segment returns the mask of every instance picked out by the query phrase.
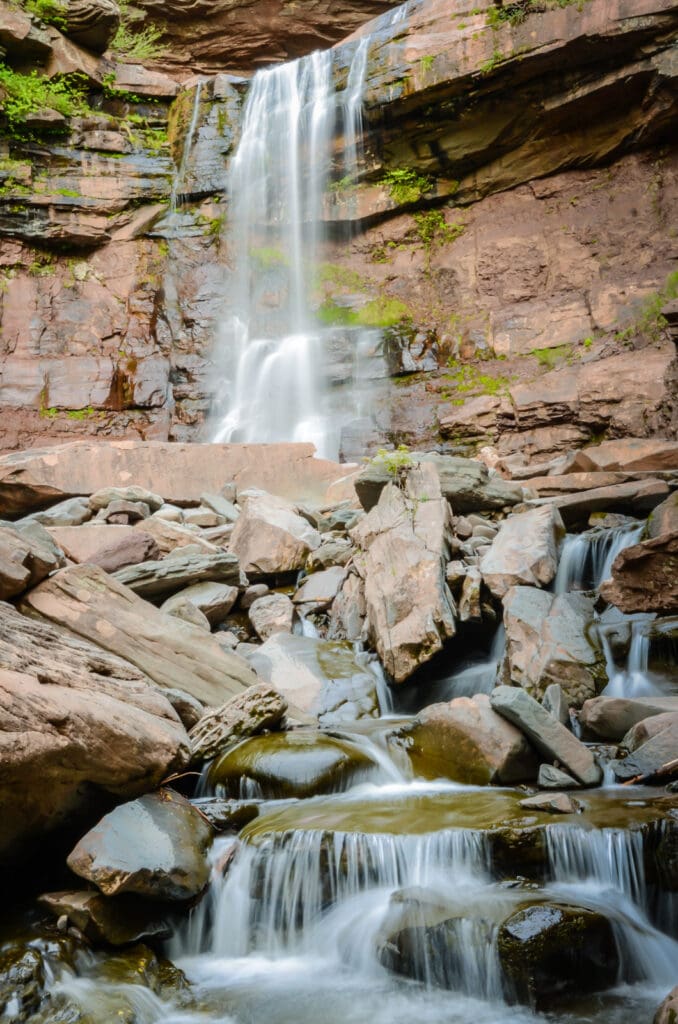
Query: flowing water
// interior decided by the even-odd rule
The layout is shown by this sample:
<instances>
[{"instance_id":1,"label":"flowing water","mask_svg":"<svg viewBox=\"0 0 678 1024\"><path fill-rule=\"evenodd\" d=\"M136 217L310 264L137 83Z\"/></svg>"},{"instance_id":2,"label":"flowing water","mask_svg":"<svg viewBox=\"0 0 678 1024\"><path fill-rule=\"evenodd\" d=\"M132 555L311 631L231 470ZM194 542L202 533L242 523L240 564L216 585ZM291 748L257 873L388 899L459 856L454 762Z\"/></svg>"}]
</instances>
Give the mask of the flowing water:
<instances>
[{"instance_id":1,"label":"flowing water","mask_svg":"<svg viewBox=\"0 0 678 1024\"><path fill-rule=\"evenodd\" d=\"M613 563L618 554L626 548L638 543L646 523L631 522L617 527L609 528L597 527L580 534L568 534L565 539L560 556L557 575L553 587L555 594L564 593L573 590L583 590L598 589L603 581L610 578Z\"/></svg>"}]
</instances>

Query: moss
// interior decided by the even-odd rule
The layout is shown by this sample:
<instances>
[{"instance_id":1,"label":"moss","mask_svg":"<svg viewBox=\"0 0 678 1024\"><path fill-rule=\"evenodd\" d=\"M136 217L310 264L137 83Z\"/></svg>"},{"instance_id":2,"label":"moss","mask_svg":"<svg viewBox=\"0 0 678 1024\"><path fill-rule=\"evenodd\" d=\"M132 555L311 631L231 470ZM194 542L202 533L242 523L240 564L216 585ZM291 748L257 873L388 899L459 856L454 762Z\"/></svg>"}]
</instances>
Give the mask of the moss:
<instances>
[{"instance_id":1,"label":"moss","mask_svg":"<svg viewBox=\"0 0 678 1024\"><path fill-rule=\"evenodd\" d=\"M643 303L638 317L624 329L615 333L615 341L624 344L630 342L635 336L640 336L652 341L657 341L667 324L666 320L661 311L663 306L668 302L678 297L678 270L669 274L662 289L648 296Z\"/></svg>"},{"instance_id":2,"label":"moss","mask_svg":"<svg viewBox=\"0 0 678 1024\"><path fill-rule=\"evenodd\" d=\"M411 312L408 306L402 301L386 296L379 296L369 302L357 311L340 305L331 297L326 299L319 308L317 315L320 322L329 326L345 326L383 328L393 326L405 320L411 319Z\"/></svg>"},{"instance_id":3,"label":"moss","mask_svg":"<svg viewBox=\"0 0 678 1024\"><path fill-rule=\"evenodd\" d=\"M67 28L67 3L60 3L55 0L25 0L23 5L28 12L33 14L44 22L52 25L63 31Z\"/></svg>"},{"instance_id":4,"label":"moss","mask_svg":"<svg viewBox=\"0 0 678 1024\"><path fill-rule=\"evenodd\" d=\"M137 8L133 8L128 0L118 0L121 16L120 25L110 45L111 50L117 55L131 61L142 61L156 58L163 53L163 48L158 44L162 36L162 31L154 25L150 24L143 28L139 28L139 22L144 21L144 15Z\"/></svg>"},{"instance_id":5,"label":"moss","mask_svg":"<svg viewBox=\"0 0 678 1024\"><path fill-rule=\"evenodd\" d=\"M67 412L67 419L73 420L82 421L96 414L94 409L91 405L85 408L77 410L71 410Z\"/></svg>"},{"instance_id":6,"label":"moss","mask_svg":"<svg viewBox=\"0 0 678 1024\"><path fill-rule=\"evenodd\" d=\"M454 383L456 393L468 393L490 395L504 393L510 385L510 379L506 376L498 374L497 375L483 374L474 365L460 362L451 357L446 361L450 372L443 373L443 379ZM458 403L452 404L463 404L463 399Z\"/></svg>"},{"instance_id":7,"label":"moss","mask_svg":"<svg viewBox=\"0 0 678 1024\"><path fill-rule=\"evenodd\" d=\"M391 199L399 205L408 205L417 202L434 187L430 178L418 174L413 168L396 168L386 172L380 184L387 190Z\"/></svg>"},{"instance_id":8,"label":"moss","mask_svg":"<svg viewBox=\"0 0 678 1024\"><path fill-rule=\"evenodd\" d=\"M431 55L426 55L421 57L420 61L420 65L421 69L424 74L428 72L432 69L434 62L435 58Z\"/></svg>"},{"instance_id":9,"label":"moss","mask_svg":"<svg viewBox=\"0 0 678 1024\"><path fill-rule=\"evenodd\" d=\"M315 271L315 280L317 284L329 283L356 290L362 290L369 286L369 282L356 271L351 268L327 262L320 263Z\"/></svg>"},{"instance_id":10,"label":"moss","mask_svg":"<svg viewBox=\"0 0 678 1024\"><path fill-rule=\"evenodd\" d=\"M531 350L530 355L534 356L540 365L552 369L560 363L564 361L572 355L572 346L567 344L548 348L538 348Z\"/></svg>"}]
</instances>

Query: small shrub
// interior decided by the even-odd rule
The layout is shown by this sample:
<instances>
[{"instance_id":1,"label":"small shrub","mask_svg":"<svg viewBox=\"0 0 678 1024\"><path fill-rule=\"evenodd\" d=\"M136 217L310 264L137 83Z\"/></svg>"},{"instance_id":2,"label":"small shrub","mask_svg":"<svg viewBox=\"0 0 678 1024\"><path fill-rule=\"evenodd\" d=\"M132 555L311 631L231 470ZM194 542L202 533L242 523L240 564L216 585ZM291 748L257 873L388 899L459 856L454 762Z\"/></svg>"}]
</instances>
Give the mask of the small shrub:
<instances>
[{"instance_id":1,"label":"small shrub","mask_svg":"<svg viewBox=\"0 0 678 1024\"><path fill-rule=\"evenodd\" d=\"M410 168L398 168L386 172L381 183L387 190L392 200L399 205L411 204L417 202L433 188L433 183L429 177L418 175L416 171Z\"/></svg>"},{"instance_id":2,"label":"small shrub","mask_svg":"<svg viewBox=\"0 0 678 1024\"><path fill-rule=\"evenodd\" d=\"M407 445L401 444L394 450L389 450L382 448L378 449L377 454L373 457L365 460L368 464L385 468L389 475L395 478L401 474L405 469L409 468L414 464L412 456Z\"/></svg>"},{"instance_id":3,"label":"small shrub","mask_svg":"<svg viewBox=\"0 0 678 1024\"><path fill-rule=\"evenodd\" d=\"M141 61L154 59L162 55L163 49L159 44L163 32L154 25L149 25L144 28L137 28L136 23L139 19L134 17L130 10L129 0L119 0L121 15L120 25L112 42L110 48L118 56L130 61Z\"/></svg>"},{"instance_id":4,"label":"small shrub","mask_svg":"<svg viewBox=\"0 0 678 1024\"><path fill-rule=\"evenodd\" d=\"M26 133L25 123L28 116L46 109L54 110L66 117L87 113L89 109L86 98L86 81L83 76L73 75L57 79L48 79L38 75L36 71L23 75L0 62L0 87L4 92L3 108L10 134L21 135ZM58 128L51 131L59 131L64 129Z\"/></svg>"}]
</instances>

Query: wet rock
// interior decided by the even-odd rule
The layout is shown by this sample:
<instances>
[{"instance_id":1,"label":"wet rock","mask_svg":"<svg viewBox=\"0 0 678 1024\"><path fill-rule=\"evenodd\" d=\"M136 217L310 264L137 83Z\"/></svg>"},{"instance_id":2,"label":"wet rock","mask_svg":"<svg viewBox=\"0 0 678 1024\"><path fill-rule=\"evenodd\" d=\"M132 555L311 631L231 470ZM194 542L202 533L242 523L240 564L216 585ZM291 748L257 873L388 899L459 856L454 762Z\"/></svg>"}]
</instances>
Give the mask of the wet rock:
<instances>
[{"instance_id":1,"label":"wet rock","mask_svg":"<svg viewBox=\"0 0 678 1024\"><path fill-rule=\"evenodd\" d=\"M209 625L213 626L224 621L236 602L239 592L237 587L222 583L214 582L195 583L164 601L160 609L167 614L177 614L172 610L180 603L189 603L201 613L207 620Z\"/></svg>"},{"instance_id":2,"label":"wet rock","mask_svg":"<svg viewBox=\"0 0 678 1024\"><path fill-rule=\"evenodd\" d=\"M583 785L597 785L601 780L602 774L589 749L558 722L535 700L521 689L501 685L495 688L490 697L490 702L493 709L520 729L540 752L551 760L556 760Z\"/></svg>"},{"instance_id":3,"label":"wet rock","mask_svg":"<svg viewBox=\"0 0 678 1024\"><path fill-rule=\"evenodd\" d=\"M258 800L231 800L215 798L200 801L200 810L210 822L215 831L229 833L238 832L256 818L259 814L262 802Z\"/></svg>"},{"instance_id":4,"label":"wet rock","mask_svg":"<svg viewBox=\"0 0 678 1024\"><path fill-rule=\"evenodd\" d=\"M0 756L3 765L0 804L3 823L0 858L19 853L26 841L77 816L91 799L91 786L122 797L134 796L156 785L173 770L180 770L188 761L188 737L169 703L156 689L149 677L129 663L54 625L25 617L6 605L0 607Z\"/></svg>"},{"instance_id":5,"label":"wet rock","mask_svg":"<svg viewBox=\"0 0 678 1024\"><path fill-rule=\"evenodd\" d=\"M565 772L551 765L545 764L540 764L538 773L537 784L540 789L549 789L577 788L580 784L573 778Z\"/></svg>"},{"instance_id":6,"label":"wet rock","mask_svg":"<svg viewBox=\"0 0 678 1024\"><path fill-rule=\"evenodd\" d=\"M287 702L279 693L263 682L249 688L229 701L219 708L212 709L205 713L189 734L193 761L210 760L227 746L263 731L279 728L287 709Z\"/></svg>"},{"instance_id":7,"label":"wet rock","mask_svg":"<svg viewBox=\"0 0 678 1024\"><path fill-rule=\"evenodd\" d=\"M510 993L519 1001L541 1010L568 998L575 998L583 992L601 991L614 983L619 965L619 957L611 923L599 913L584 908L544 902L518 911L502 923L498 936L498 949L500 961Z\"/></svg>"},{"instance_id":8,"label":"wet rock","mask_svg":"<svg viewBox=\"0 0 678 1024\"><path fill-rule=\"evenodd\" d=\"M294 606L290 598L283 594L273 593L259 598L253 602L248 612L250 621L260 639L264 641L279 633L291 633L294 615Z\"/></svg>"},{"instance_id":9,"label":"wet rock","mask_svg":"<svg viewBox=\"0 0 678 1024\"><path fill-rule=\"evenodd\" d=\"M93 977L100 992L107 984L115 986L116 992L115 1002L111 1008L115 1014L115 1003L119 1003L126 986L134 985L143 987L173 1006L181 1005L185 996L189 994L189 984L183 972L170 961L159 955L146 945L139 944L109 956L97 964L93 972ZM138 1014L138 1004L136 1010L130 1005L131 1019ZM128 1012L124 1009L125 1019Z\"/></svg>"},{"instance_id":10,"label":"wet rock","mask_svg":"<svg viewBox=\"0 0 678 1024\"><path fill-rule=\"evenodd\" d=\"M586 735L609 741L618 742L638 723L652 716L661 715L668 712L678 712L678 697L617 698L601 696L585 702L579 714L579 721Z\"/></svg>"},{"instance_id":11,"label":"wet rock","mask_svg":"<svg viewBox=\"0 0 678 1024\"><path fill-rule=\"evenodd\" d=\"M600 589L601 596L625 613L640 612L652 612L669 613L678 611L678 532L661 535L621 551L614 561L612 569L612 579L604 582Z\"/></svg>"},{"instance_id":12,"label":"wet rock","mask_svg":"<svg viewBox=\"0 0 678 1024\"><path fill-rule=\"evenodd\" d=\"M142 597L150 600L164 598L195 583L206 582L219 582L237 587L246 585L246 580L240 570L237 557L229 552L205 553L185 553L180 550L159 561L147 561L121 570L115 573L115 579Z\"/></svg>"},{"instance_id":13,"label":"wet rock","mask_svg":"<svg viewBox=\"0 0 678 1024\"><path fill-rule=\"evenodd\" d=\"M163 919L162 914L158 906L140 899L136 896L122 896L110 899L94 891L64 891L45 894L39 897L39 903L58 918L64 915L81 933L93 942L104 942L113 946L123 946L144 939L167 939L171 934L172 930L167 920Z\"/></svg>"},{"instance_id":14,"label":"wet rock","mask_svg":"<svg viewBox=\"0 0 678 1024\"><path fill-rule=\"evenodd\" d=\"M537 772L537 759L530 745L520 731L491 709L489 697L483 693L470 697L460 697L449 702L430 705L418 714L411 725L404 728L400 734L416 773L428 778L446 778L469 784L484 785L489 783L508 784L535 779Z\"/></svg>"},{"instance_id":15,"label":"wet rock","mask_svg":"<svg viewBox=\"0 0 678 1024\"><path fill-rule=\"evenodd\" d=\"M556 595L531 587L518 586L510 589L504 597L504 622L507 640L505 661L502 671L504 680L540 699L544 697L548 687L557 681L563 692L563 705L579 706L587 699L595 696L608 681L604 655L594 627L594 598L582 593L569 593Z\"/></svg>"},{"instance_id":16,"label":"wet rock","mask_svg":"<svg viewBox=\"0 0 678 1024\"><path fill-rule=\"evenodd\" d=\"M611 761L610 765L617 779L626 780L640 776L651 776L665 766L678 761L678 712L669 712L647 718L633 726L621 742L621 753L628 751L628 756ZM657 782L668 781L673 775L678 774L678 763L673 772L663 777L657 778Z\"/></svg>"},{"instance_id":17,"label":"wet rock","mask_svg":"<svg viewBox=\"0 0 678 1024\"><path fill-rule=\"evenodd\" d=\"M125 893L135 894L161 900L180 901L192 898L203 890L209 878L209 870L206 856L212 837L212 829L189 802L171 790L163 789L115 808L81 839L69 855L67 862L72 872L96 885L107 896L115 896Z\"/></svg>"},{"instance_id":18,"label":"wet rock","mask_svg":"<svg viewBox=\"0 0 678 1024\"><path fill-rule=\"evenodd\" d=\"M321 542L320 534L297 512L291 503L262 491L251 490L238 493L242 510L231 536L230 549L237 557L248 576L270 576L297 571L303 568L309 553L319 547Z\"/></svg>"},{"instance_id":19,"label":"wet rock","mask_svg":"<svg viewBox=\"0 0 678 1024\"><path fill-rule=\"evenodd\" d=\"M528 810L535 810L549 813L560 814L576 814L580 807L578 802L564 793L555 793L553 794L539 794L520 801L520 806Z\"/></svg>"},{"instance_id":20,"label":"wet rock","mask_svg":"<svg viewBox=\"0 0 678 1024\"><path fill-rule=\"evenodd\" d=\"M455 633L454 603L444 576L450 535L450 508L441 494L435 466L429 462L409 470L404 491L390 483L383 489L377 505L351 531L352 540L361 548L355 557L359 574L364 579L368 634L388 674L399 684L441 649L445 641Z\"/></svg>"},{"instance_id":21,"label":"wet rock","mask_svg":"<svg viewBox=\"0 0 678 1024\"><path fill-rule=\"evenodd\" d=\"M678 984L666 997L659 1006L651 1024L674 1024L678 1017Z\"/></svg>"},{"instance_id":22,"label":"wet rock","mask_svg":"<svg viewBox=\"0 0 678 1024\"><path fill-rule=\"evenodd\" d=\"M514 515L503 521L489 551L480 562L480 570L487 586L496 597L503 598L511 587L524 584L536 587L547 586L554 578L557 570L558 556L558 545L565 532L561 517L555 509L545 507Z\"/></svg>"},{"instance_id":23,"label":"wet rock","mask_svg":"<svg viewBox=\"0 0 678 1024\"><path fill-rule=\"evenodd\" d=\"M249 662L261 678L267 682L289 702L291 714L301 713L315 717L325 726L376 715L378 708L375 676L357 661L350 642L322 641L313 638L281 633L273 636L250 655Z\"/></svg>"},{"instance_id":24,"label":"wet rock","mask_svg":"<svg viewBox=\"0 0 678 1024\"><path fill-rule=\"evenodd\" d=\"M64 968L73 969L76 944L71 936L51 939L34 939L29 942L15 942L3 944L0 950L0 1015L10 1024L21 1024L34 1019L33 1014L39 1011L50 987L50 982L56 973Z\"/></svg>"},{"instance_id":25,"label":"wet rock","mask_svg":"<svg viewBox=\"0 0 678 1024\"><path fill-rule=\"evenodd\" d=\"M312 604L321 609L329 606L335 598L341 587L346 575L346 570L340 566L316 572L305 578L293 597L294 604Z\"/></svg>"},{"instance_id":26,"label":"wet rock","mask_svg":"<svg viewBox=\"0 0 678 1024\"><path fill-rule=\"evenodd\" d=\"M356 743L311 730L301 730L296 732L274 734L248 739L216 760L210 768L208 780L212 787L222 787L226 794L234 797L259 796L264 798L307 797L322 793L342 791L375 766Z\"/></svg>"},{"instance_id":27,"label":"wet rock","mask_svg":"<svg viewBox=\"0 0 678 1024\"><path fill-rule=\"evenodd\" d=\"M226 699L257 681L255 674L241 658L223 651L213 638L182 627L178 622L153 607L97 567L81 565L62 570L25 595L25 603L31 614L52 621L129 662L161 687L184 690L209 706L220 706Z\"/></svg>"}]
</instances>

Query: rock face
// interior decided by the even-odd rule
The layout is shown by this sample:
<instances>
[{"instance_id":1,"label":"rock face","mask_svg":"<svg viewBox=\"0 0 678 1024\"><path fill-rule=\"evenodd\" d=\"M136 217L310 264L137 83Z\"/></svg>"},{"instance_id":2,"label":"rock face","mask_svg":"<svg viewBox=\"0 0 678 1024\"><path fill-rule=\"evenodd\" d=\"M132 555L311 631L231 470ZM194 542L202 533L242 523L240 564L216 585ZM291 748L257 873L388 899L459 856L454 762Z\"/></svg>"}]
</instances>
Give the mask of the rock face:
<instances>
[{"instance_id":1,"label":"rock face","mask_svg":"<svg viewBox=\"0 0 678 1024\"><path fill-rule=\"evenodd\" d=\"M227 746L257 733L279 727L287 709L287 703L282 696L266 684L257 684L227 702L222 707L213 709L205 713L200 720L191 730L189 735L193 761L203 761L211 759Z\"/></svg>"},{"instance_id":2,"label":"rock face","mask_svg":"<svg viewBox=\"0 0 678 1024\"><path fill-rule=\"evenodd\" d=\"M244 571L250 576L271 576L297 571L303 568L309 553L319 547L321 542L320 534L303 518L299 515L290 503L265 492L257 491L246 491L239 495L243 510L236 523L230 541L230 551L237 556Z\"/></svg>"},{"instance_id":3,"label":"rock face","mask_svg":"<svg viewBox=\"0 0 678 1024\"><path fill-rule=\"evenodd\" d=\"M580 706L587 699L595 696L607 682L604 654L593 630L594 598L581 593L565 593L557 596L535 588L518 586L510 589L504 598L504 621L507 643L503 675L504 681L514 686L519 686L541 701L552 683L559 684L570 706Z\"/></svg>"},{"instance_id":4,"label":"rock face","mask_svg":"<svg viewBox=\"0 0 678 1024\"><path fill-rule=\"evenodd\" d=\"M437 474L432 463L423 463L409 471L404 491L391 483L382 490L377 506L349 532L360 549L356 556L356 566L365 583L368 634L386 670L396 683L402 682L441 649L445 641L455 633L454 603L445 579L451 525L449 507L441 492Z\"/></svg>"},{"instance_id":5,"label":"rock face","mask_svg":"<svg viewBox=\"0 0 678 1024\"><path fill-rule=\"evenodd\" d=\"M536 778L538 764L535 753L519 729L507 722L491 708L488 695L476 694L473 698L459 697L447 703L433 704L421 711L412 724L404 729L402 737L416 773L429 778L449 778L455 781L478 785L492 783L504 786Z\"/></svg>"},{"instance_id":6,"label":"rock face","mask_svg":"<svg viewBox=\"0 0 678 1024\"><path fill-rule=\"evenodd\" d=\"M555 577L558 561L558 545L566 530L558 511L548 506L511 516L503 522L489 550L480 563L480 571L490 591L499 598L503 598L512 586L527 585L541 587L548 585Z\"/></svg>"},{"instance_id":7,"label":"rock face","mask_svg":"<svg viewBox=\"0 0 678 1024\"><path fill-rule=\"evenodd\" d=\"M175 712L147 675L128 662L52 624L27 618L6 605L0 606L0 755L3 766L0 801L3 824L0 857L5 859L20 852L25 841L67 821L90 803L97 789L120 796L132 796L149 789L174 770L180 770L188 760L188 738Z\"/></svg>"},{"instance_id":8,"label":"rock face","mask_svg":"<svg viewBox=\"0 0 678 1024\"><path fill-rule=\"evenodd\" d=\"M601 588L601 595L625 613L654 611L668 613L678 611L678 531L658 536L622 551L615 560L612 570L612 579L605 582Z\"/></svg>"},{"instance_id":9,"label":"rock face","mask_svg":"<svg viewBox=\"0 0 678 1024\"><path fill-rule=\"evenodd\" d=\"M179 901L198 895L207 883L209 872L206 856L212 837L212 829L189 802L170 789L161 790L117 807L80 840L68 857L68 865L74 873L93 883L107 896L129 893L162 900Z\"/></svg>"},{"instance_id":10,"label":"rock face","mask_svg":"<svg viewBox=\"0 0 678 1024\"><path fill-rule=\"evenodd\" d=\"M493 709L520 729L540 752L552 760L556 760L583 785L596 785L601 781L602 774L590 750L557 721L539 704L523 690L502 685L495 688L490 697L490 702Z\"/></svg>"},{"instance_id":11,"label":"rock face","mask_svg":"<svg viewBox=\"0 0 678 1024\"><path fill-rule=\"evenodd\" d=\"M221 649L214 639L180 627L176 619L166 616L95 566L82 565L62 570L30 592L25 599L27 610L57 624L123 658L148 676L159 686L184 690L208 705L219 706L227 699L257 681L253 672L242 659Z\"/></svg>"},{"instance_id":12,"label":"rock face","mask_svg":"<svg viewBox=\"0 0 678 1024\"><path fill-rule=\"evenodd\" d=\"M116 32L120 22L120 9L115 0L68 0L66 7L66 34L82 46L98 53L104 53Z\"/></svg>"}]
</instances>

